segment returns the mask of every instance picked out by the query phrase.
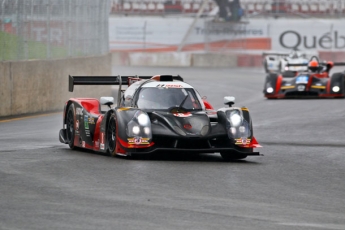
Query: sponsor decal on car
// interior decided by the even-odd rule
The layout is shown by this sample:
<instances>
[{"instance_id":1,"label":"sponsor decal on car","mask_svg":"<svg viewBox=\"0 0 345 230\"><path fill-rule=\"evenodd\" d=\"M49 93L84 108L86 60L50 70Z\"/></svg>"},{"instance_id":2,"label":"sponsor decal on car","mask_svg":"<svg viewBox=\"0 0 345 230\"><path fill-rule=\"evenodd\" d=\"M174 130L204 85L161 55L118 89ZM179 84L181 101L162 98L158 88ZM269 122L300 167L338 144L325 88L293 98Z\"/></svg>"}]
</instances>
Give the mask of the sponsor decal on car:
<instances>
[{"instance_id":1,"label":"sponsor decal on car","mask_svg":"<svg viewBox=\"0 0 345 230\"><path fill-rule=\"evenodd\" d=\"M95 147L98 148L99 148L100 145L99 140L97 141L95 141Z\"/></svg>"},{"instance_id":2,"label":"sponsor decal on car","mask_svg":"<svg viewBox=\"0 0 345 230\"><path fill-rule=\"evenodd\" d=\"M89 129L89 121L88 123L89 119L87 115L85 115L84 118L84 125L85 129Z\"/></svg>"},{"instance_id":3,"label":"sponsor decal on car","mask_svg":"<svg viewBox=\"0 0 345 230\"><path fill-rule=\"evenodd\" d=\"M183 86L179 84L158 84L157 87L173 88L183 88Z\"/></svg>"},{"instance_id":4,"label":"sponsor decal on car","mask_svg":"<svg viewBox=\"0 0 345 230\"><path fill-rule=\"evenodd\" d=\"M82 115L83 113L83 108L76 108L76 115Z\"/></svg>"},{"instance_id":5,"label":"sponsor decal on car","mask_svg":"<svg viewBox=\"0 0 345 230\"><path fill-rule=\"evenodd\" d=\"M88 123L91 124L95 124L95 121L93 117L89 117L88 119Z\"/></svg>"},{"instance_id":6,"label":"sponsor decal on car","mask_svg":"<svg viewBox=\"0 0 345 230\"><path fill-rule=\"evenodd\" d=\"M185 112L187 113L173 113L174 116L179 117L189 117L193 115L189 112Z\"/></svg>"},{"instance_id":7,"label":"sponsor decal on car","mask_svg":"<svg viewBox=\"0 0 345 230\"><path fill-rule=\"evenodd\" d=\"M133 137L135 138L128 138L127 140L129 144L144 145L150 144L149 143L149 138Z\"/></svg>"},{"instance_id":8,"label":"sponsor decal on car","mask_svg":"<svg viewBox=\"0 0 345 230\"><path fill-rule=\"evenodd\" d=\"M309 76L305 75L301 75L297 77L296 80L296 84L307 84L309 79Z\"/></svg>"},{"instance_id":9,"label":"sponsor decal on car","mask_svg":"<svg viewBox=\"0 0 345 230\"><path fill-rule=\"evenodd\" d=\"M236 141L235 144L238 145L243 145L250 144L251 140L250 138L249 138L242 137L234 140Z\"/></svg>"},{"instance_id":10,"label":"sponsor decal on car","mask_svg":"<svg viewBox=\"0 0 345 230\"><path fill-rule=\"evenodd\" d=\"M76 120L76 131L80 130L79 129L79 120Z\"/></svg>"},{"instance_id":11,"label":"sponsor decal on car","mask_svg":"<svg viewBox=\"0 0 345 230\"><path fill-rule=\"evenodd\" d=\"M105 147L104 142L104 134L102 131L100 137L101 137L100 140L100 149L104 150Z\"/></svg>"}]
</instances>

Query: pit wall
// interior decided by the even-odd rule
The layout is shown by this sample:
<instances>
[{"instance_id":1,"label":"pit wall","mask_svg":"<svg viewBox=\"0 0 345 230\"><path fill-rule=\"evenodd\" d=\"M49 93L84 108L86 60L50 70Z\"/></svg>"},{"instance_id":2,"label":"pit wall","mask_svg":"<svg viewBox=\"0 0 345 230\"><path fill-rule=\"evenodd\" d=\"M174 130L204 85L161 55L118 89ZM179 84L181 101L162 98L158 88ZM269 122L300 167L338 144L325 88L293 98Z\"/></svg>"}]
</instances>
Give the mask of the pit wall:
<instances>
[{"instance_id":1,"label":"pit wall","mask_svg":"<svg viewBox=\"0 0 345 230\"><path fill-rule=\"evenodd\" d=\"M102 96L111 96L111 86L74 86L74 92L68 92L68 76L107 76L111 75L111 53L103 56L84 57L56 60L41 60L19 61L0 62L0 117L30 114L35 113L57 111L62 111L66 101L72 97L89 97L98 98Z\"/></svg>"},{"instance_id":2,"label":"pit wall","mask_svg":"<svg viewBox=\"0 0 345 230\"><path fill-rule=\"evenodd\" d=\"M201 53L179 52L112 52L112 65L115 66L119 65L124 66L145 66L185 67L262 67L263 55L257 52L250 53L231 53L227 54L215 53ZM320 51L318 52L320 60L323 60L337 62L345 62L345 52L336 52Z\"/></svg>"}]
</instances>

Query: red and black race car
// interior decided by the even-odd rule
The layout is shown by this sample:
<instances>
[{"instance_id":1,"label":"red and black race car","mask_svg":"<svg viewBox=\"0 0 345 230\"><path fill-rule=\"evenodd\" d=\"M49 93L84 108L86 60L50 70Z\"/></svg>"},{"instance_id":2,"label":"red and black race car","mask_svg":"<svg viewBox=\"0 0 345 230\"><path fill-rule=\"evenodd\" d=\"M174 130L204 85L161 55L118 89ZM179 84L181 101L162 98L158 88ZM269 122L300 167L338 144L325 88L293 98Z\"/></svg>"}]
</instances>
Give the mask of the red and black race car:
<instances>
[{"instance_id":1,"label":"red and black race car","mask_svg":"<svg viewBox=\"0 0 345 230\"><path fill-rule=\"evenodd\" d=\"M300 72L295 72L289 71L281 73L271 73L266 76L263 93L265 97L269 99L282 98L303 98L307 97L334 98L341 98L345 97L345 72L333 73L330 77L330 70L335 66L345 66L345 63L341 62L320 62L316 56L313 56L307 64L287 64L290 66L308 66L308 71Z\"/></svg>"},{"instance_id":2,"label":"red and black race car","mask_svg":"<svg viewBox=\"0 0 345 230\"><path fill-rule=\"evenodd\" d=\"M233 107L235 97L224 97L224 104L230 106L216 110L190 85L184 82L180 76L164 75L156 76L137 76L133 77L121 76L101 76L95 77L69 76L69 90L73 91L74 85L119 85L118 98L116 107L112 107L114 101L114 97L101 97L100 100L89 98L71 98L65 104L63 116L63 129L60 130L59 137L60 142L67 144L73 149L77 147L107 153L112 156L118 155L130 156L160 152L190 153L194 154L205 153L220 153L224 160L233 160L242 159L248 156L261 155L253 149L260 146L253 135L252 120L247 107ZM101 110L101 105L108 106L105 112ZM123 84L128 86L126 90L122 89Z\"/></svg>"}]
</instances>

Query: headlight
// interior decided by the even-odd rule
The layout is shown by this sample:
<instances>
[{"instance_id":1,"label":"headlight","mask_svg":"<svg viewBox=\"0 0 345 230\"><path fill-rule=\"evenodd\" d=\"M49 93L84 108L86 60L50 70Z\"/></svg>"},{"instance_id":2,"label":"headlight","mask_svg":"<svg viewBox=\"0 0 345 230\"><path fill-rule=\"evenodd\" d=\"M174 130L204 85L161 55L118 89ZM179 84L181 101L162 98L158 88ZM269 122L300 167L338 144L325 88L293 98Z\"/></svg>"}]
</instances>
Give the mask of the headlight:
<instances>
[{"instance_id":1,"label":"headlight","mask_svg":"<svg viewBox=\"0 0 345 230\"><path fill-rule=\"evenodd\" d=\"M133 134L137 134L135 135L139 134L140 130L140 127L138 126L133 126L132 129Z\"/></svg>"},{"instance_id":2,"label":"headlight","mask_svg":"<svg viewBox=\"0 0 345 230\"><path fill-rule=\"evenodd\" d=\"M235 126L239 126L241 123L242 119L240 115L236 113L234 113L230 115L230 120L232 125Z\"/></svg>"},{"instance_id":3,"label":"headlight","mask_svg":"<svg viewBox=\"0 0 345 230\"><path fill-rule=\"evenodd\" d=\"M340 91L340 87L338 86L334 86L332 89L333 92L339 92Z\"/></svg>"},{"instance_id":4,"label":"headlight","mask_svg":"<svg viewBox=\"0 0 345 230\"><path fill-rule=\"evenodd\" d=\"M151 124L149 116L144 112L142 111L137 111L132 119L128 122L126 131L128 137L138 137L151 139L152 137Z\"/></svg>"},{"instance_id":5,"label":"headlight","mask_svg":"<svg viewBox=\"0 0 345 230\"><path fill-rule=\"evenodd\" d=\"M240 132L243 133L246 131L246 130L245 126L240 126L239 129Z\"/></svg>"},{"instance_id":6,"label":"headlight","mask_svg":"<svg viewBox=\"0 0 345 230\"><path fill-rule=\"evenodd\" d=\"M266 89L267 93L272 93L274 91L272 87L269 87Z\"/></svg>"},{"instance_id":7,"label":"headlight","mask_svg":"<svg viewBox=\"0 0 345 230\"><path fill-rule=\"evenodd\" d=\"M144 126L148 125L149 121L150 121L148 115L144 113L140 113L137 118L139 124L143 126Z\"/></svg>"},{"instance_id":8,"label":"headlight","mask_svg":"<svg viewBox=\"0 0 345 230\"><path fill-rule=\"evenodd\" d=\"M147 136L148 135L151 133L151 129L148 127L144 127L144 132Z\"/></svg>"}]
</instances>

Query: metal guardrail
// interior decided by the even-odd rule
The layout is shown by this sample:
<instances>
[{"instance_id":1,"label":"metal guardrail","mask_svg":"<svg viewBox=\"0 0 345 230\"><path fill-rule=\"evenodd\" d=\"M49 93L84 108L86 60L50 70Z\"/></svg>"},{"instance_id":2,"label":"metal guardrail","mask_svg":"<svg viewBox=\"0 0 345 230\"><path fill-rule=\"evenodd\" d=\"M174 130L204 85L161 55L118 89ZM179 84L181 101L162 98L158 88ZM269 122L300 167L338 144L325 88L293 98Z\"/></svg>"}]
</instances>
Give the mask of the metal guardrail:
<instances>
[{"instance_id":1,"label":"metal guardrail","mask_svg":"<svg viewBox=\"0 0 345 230\"><path fill-rule=\"evenodd\" d=\"M80 56L99 55L107 53L109 49L108 26L108 19L110 10L110 0L0 0L0 61L11 60L44 59L72 57Z\"/></svg>"}]
</instances>

